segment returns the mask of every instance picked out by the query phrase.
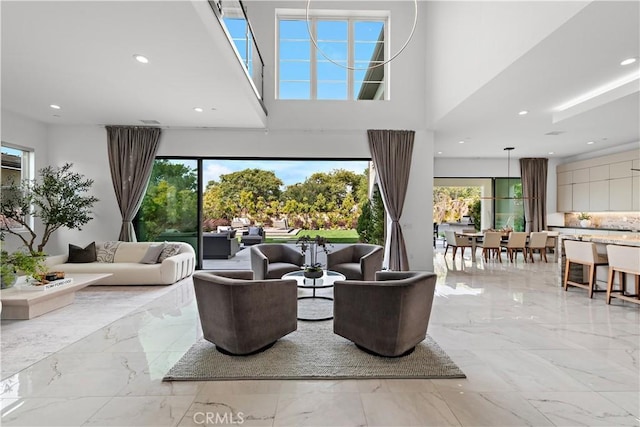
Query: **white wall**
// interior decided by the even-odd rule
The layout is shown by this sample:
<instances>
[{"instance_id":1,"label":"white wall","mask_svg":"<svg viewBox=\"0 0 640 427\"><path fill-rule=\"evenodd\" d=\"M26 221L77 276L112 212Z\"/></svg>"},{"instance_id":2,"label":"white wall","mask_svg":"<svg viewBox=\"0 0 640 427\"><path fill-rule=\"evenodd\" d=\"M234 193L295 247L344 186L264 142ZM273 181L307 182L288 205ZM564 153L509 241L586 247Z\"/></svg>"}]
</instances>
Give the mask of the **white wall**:
<instances>
[{"instance_id":1,"label":"white wall","mask_svg":"<svg viewBox=\"0 0 640 427\"><path fill-rule=\"evenodd\" d=\"M43 123L36 121L6 110L2 110L0 122L1 136L1 140L19 148L34 150L35 156L35 165L36 171L48 164L47 157L48 153L47 136L47 126ZM5 249L9 251L14 251L24 245L18 237L6 233L5 240ZM43 230L40 222L36 220L35 224L36 232L39 233ZM40 241L37 239L36 244Z\"/></svg>"},{"instance_id":2,"label":"white wall","mask_svg":"<svg viewBox=\"0 0 640 427\"><path fill-rule=\"evenodd\" d=\"M427 68L427 97L430 107L428 122L434 123L477 90L586 6L589 2L573 1L430 1L421 3L426 8L427 46L428 57Z\"/></svg>"},{"instance_id":3,"label":"white wall","mask_svg":"<svg viewBox=\"0 0 640 427\"><path fill-rule=\"evenodd\" d=\"M47 248L49 253L61 253L66 252L69 243L84 246L94 241L118 240L121 218L111 180L108 160L106 138L106 131L103 127L95 126L49 126L48 143L55 148L49 151L49 163L53 165L61 165L67 162L74 163L73 171L84 174L86 178L95 180L91 193L99 199L93 210L93 219L81 230L70 230L63 228L56 232Z\"/></svg>"}]
</instances>

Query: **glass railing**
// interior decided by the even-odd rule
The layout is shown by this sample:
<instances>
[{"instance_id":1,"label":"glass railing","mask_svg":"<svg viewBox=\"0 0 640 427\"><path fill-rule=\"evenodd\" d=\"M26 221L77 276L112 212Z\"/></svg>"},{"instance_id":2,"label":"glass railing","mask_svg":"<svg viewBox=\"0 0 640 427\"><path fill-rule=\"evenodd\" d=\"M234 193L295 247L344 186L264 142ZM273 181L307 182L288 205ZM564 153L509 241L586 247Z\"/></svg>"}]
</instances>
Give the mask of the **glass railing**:
<instances>
[{"instance_id":1,"label":"glass railing","mask_svg":"<svg viewBox=\"0 0 640 427\"><path fill-rule=\"evenodd\" d=\"M260 101L263 101L263 93L264 63L257 45L253 30L247 17L243 3L239 0L209 0L209 3L219 21L223 26L231 44L234 48L239 59L243 65L246 72Z\"/></svg>"}]
</instances>

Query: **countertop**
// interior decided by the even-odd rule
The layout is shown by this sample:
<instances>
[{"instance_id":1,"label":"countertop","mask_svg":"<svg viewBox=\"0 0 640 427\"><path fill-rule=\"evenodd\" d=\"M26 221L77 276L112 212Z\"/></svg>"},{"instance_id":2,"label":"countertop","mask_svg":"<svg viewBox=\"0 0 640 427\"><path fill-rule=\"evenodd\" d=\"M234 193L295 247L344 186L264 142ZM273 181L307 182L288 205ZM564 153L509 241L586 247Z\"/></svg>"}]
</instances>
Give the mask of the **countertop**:
<instances>
[{"instance_id":1,"label":"countertop","mask_svg":"<svg viewBox=\"0 0 640 427\"><path fill-rule=\"evenodd\" d=\"M606 231L627 232L631 233L636 232L640 232L640 231L631 229L617 228L590 227L572 226L571 226L548 225L547 228L570 229L578 229L591 230Z\"/></svg>"},{"instance_id":2,"label":"countertop","mask_svg":"<svg viewBox=\"0 0 640 427\"><path fill-rule=\"evenodd\" d=\"M563 239L584 241L605 244L610 244L626 246L633 246L640 247L640 233L631 233L629 234L621 234L599 235L561 235L560 237Z\"/></svg>"}]
</instances>

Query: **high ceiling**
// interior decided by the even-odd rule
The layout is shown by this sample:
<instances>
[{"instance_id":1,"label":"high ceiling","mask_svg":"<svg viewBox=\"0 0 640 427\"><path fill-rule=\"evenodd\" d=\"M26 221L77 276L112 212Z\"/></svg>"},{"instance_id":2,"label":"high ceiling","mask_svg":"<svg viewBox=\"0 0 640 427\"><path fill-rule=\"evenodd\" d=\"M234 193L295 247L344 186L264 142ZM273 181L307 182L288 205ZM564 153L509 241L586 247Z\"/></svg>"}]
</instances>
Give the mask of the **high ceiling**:
<instances>
[{"instance_id":1,"label":"high ceiling","mask_svg":"<svg viewBox=\"0 0 640 427\"><path fill-rule=\"evenodd\" d=\"M547 156L564 157L640 141L639 79L635 80L624 88L609 92L564 111L564 120L555 108L595 89L626 76L639 73L640 55L640 2L593 2L468 98L435 124L437 138L435 151L446 157L495 157L501 155L503 147L514 146L518 157L535 156ZM620 62L629 57L639 58L633 65L621 66ZM521 116L517 113L527 109L528 114Z\"/></svg>"},{"instance_id":2,"label":"high ceiling","mask_svg":"<svg viewBox=\"0 0 640 427\"><path fill-rule=\"evenodd\" d=\"M239 62L234 57L225 34L207 2L173 1L150 2L120 1L66 1L22 2L2 1L2 107L45 123L68 124L107 124L142 125L141 120L154 120L163 126L190 127L259 128L265 126L265 116ZM133 54L142 54L149 58L149 64L141 64L133 59ZM50 104L61 105L61 110L51 110ZM201 113L193 111L197 107L204 109Z\"/></svg>"},{"instance_id":3,"label":"high ceiling","mask_svg":"<svg viewBox=\"0 0 640 427\"><path fill-rule=\"evenodd\" d=\"M22 2L2 1L2 108L46 123L65 124L118 124L141 125L143 120L154 120L167 127L258 128L267 127L267 119L207 2L176 1L150 2L111 1L105 2L68 2L64 1ZM437 157L500 157L505 146L516 146L518 157L533 156L563 157L639 141L640 137L639 83L637 79L627 86L565 111L562 119L553 108L616 79L639 71L640 61L625 67L619 64L625 58L640 57L639 1L623 2L602 2L592 3L434 124ZM151 63L144 65L133 60L133 54L145 54ZM50 104L60 104L61 110L51 110ZM203 113L194 112L193 107L203 107ZM519 116L518 111L529 110L526 116Z\"/></svg>"}]
</instances>

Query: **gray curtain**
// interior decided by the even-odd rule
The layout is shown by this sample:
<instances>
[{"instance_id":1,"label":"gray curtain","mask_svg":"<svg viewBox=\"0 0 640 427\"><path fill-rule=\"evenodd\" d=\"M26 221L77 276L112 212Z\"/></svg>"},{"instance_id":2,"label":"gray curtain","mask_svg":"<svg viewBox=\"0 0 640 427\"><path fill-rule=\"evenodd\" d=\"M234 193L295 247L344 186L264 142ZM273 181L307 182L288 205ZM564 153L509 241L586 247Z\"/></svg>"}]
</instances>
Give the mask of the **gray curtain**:
<instances>
[{"instance_id":1,"label":"gray curtain","mask_svg":"<svg viewBox=\"0 0 640 427\"><path fill-rule=\"evenodd\" d=\"M122 218L122 224L119 237L120 241L136 241L136 237L132 222L141 205L151 173L156 153L158 149L161 128L106 126L108 141L108 151L111 175L116 197L119 205Z\"/></svg>"},{"instance_id":2,"label":"gray curtain","mask_svg":"<svg viewBox=\"0 0 640 427\"><path fill-rule=\"evenodd\" d=\"M530 232L542 231L546 229L546 209L547 187L547 179L548 159L544 158L520 158L520 164L521 178L524 202L525 221L526 221L525 231Z\"/></svg>"},{"instance_id":3,"label":"gray curtain","mask_svg":"<svg viewBox=\"0 0 640 427\"><path fill-rule=\"evenodd\" d=\"M390 235L388 239L389 258L388 263L390 270L399 271L409 271L409 264L402 229L399 222L402 212L407 189L410 170L415 132L401 130L368 130L369 145L372 158L377 173L381 195L391 221Z\"/></svg>"}]
</instances>

